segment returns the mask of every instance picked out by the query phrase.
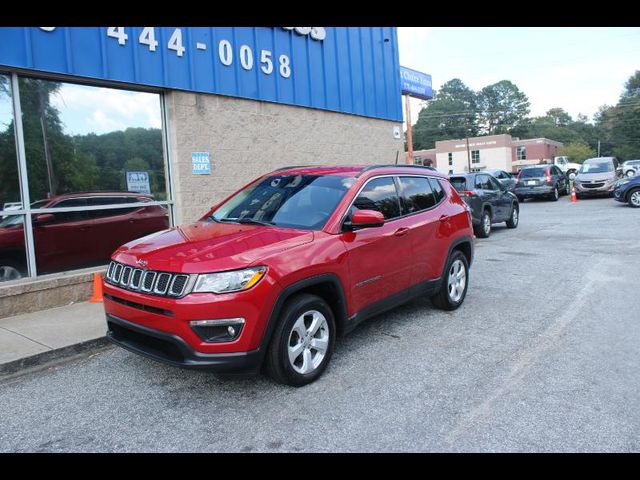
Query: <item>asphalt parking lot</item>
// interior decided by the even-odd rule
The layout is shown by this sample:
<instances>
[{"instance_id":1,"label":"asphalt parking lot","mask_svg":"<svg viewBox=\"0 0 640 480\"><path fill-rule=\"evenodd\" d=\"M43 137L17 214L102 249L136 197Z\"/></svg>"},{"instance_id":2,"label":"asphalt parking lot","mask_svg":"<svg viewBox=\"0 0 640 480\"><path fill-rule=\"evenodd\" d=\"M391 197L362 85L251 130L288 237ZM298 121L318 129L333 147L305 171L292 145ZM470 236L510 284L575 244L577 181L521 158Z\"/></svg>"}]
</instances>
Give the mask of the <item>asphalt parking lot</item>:
<instances>
[{"instance_id":1,"label":"asphalt parking lot","mask_svg":"<svg viewBox=\"0 0 640 480\"><path fill-rule=\"evenodd\" d=\"M478 240L468 296L459 311L443 313L421 299L369 321L339 342L330 366L318 382L298 389L278 385L264 377L230 379L168 367L117 348L106 349L82 360L0 382L0 451L229 451L233 452L562 451L640 452L640 320L638 270L640 263L640 211L608 199L582 200L573 205L566 196L557 202L529 201L521 205L520 226L515 230L496 225L489 239Z\"/></svg>"}]
</instances>

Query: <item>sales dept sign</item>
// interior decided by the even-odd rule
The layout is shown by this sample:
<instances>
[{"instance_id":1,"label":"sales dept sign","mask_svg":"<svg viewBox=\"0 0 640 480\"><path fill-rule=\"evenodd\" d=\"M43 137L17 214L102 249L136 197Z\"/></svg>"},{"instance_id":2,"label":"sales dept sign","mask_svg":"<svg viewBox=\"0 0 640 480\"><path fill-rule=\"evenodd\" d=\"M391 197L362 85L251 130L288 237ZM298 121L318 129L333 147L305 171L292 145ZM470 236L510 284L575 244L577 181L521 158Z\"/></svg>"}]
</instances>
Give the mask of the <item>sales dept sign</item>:
<instances>
[{"instance_id":1,"label":"sales dept sign","mask_svg":"<svg viewBox=\"0 0 640 480\"><path fill-rule=\"evenodd\" d=\"M211 175L211 167L210 160L208 152L192 152L192 174L197 175Z\"/></svg>"}]
</instances>

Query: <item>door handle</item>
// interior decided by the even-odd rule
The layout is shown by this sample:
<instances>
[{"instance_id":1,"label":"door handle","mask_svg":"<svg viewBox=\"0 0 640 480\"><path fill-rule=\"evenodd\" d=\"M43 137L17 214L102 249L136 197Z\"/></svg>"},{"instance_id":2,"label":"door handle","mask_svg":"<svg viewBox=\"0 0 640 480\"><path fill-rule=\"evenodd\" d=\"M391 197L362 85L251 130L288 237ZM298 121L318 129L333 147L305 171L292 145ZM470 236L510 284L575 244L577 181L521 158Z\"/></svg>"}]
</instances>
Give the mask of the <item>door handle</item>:
<instances>
[{"instance_id":1,"label":"door handle","mask_svg":"<svg viewBox=\"0 0 640 480\"><path fill-rule=\"evenodd\" d=\"M410 229L406 227L403 227L398 229L394 232L394 236L399 236L397 237L403 236L409 233Z\"/></svg>"},{"instance_id":2,"label":"door handle","mask_svg":"<svg viewBox=\"0 0 640 480\"><path fill-rule=\"evenodd\" d=\"M451 219L450 218L448 215L444 215L444 214L439 217L439 221L445 223L443 222L447 222Z\"/></svg>"}]
</instances>

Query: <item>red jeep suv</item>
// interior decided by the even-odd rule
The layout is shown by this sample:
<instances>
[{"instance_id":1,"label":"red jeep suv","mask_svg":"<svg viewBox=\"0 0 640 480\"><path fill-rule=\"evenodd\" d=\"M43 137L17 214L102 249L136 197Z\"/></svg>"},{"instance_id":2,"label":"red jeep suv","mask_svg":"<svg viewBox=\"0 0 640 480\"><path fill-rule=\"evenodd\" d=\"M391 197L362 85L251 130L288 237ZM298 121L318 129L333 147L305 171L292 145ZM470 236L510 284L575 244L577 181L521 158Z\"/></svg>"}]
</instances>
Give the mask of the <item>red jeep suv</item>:
<instances>
[{"instance_id":1,"label":"red jeep suv","mask_svg":"<svg viewBox=\"0 0 640 480\"><path fill-rule=\"evenodd\" d=\"M207 369L222 373L259 371L263 365L276 381L297 387L318 379L330 361L336 337L350 331L360 322L418 296L428 296L439 309L456 310L465 299L475 242L469 210L444 175L421 166L368 166L286 167L261 177L219 203L197 222L156 233L123 245L113 255L105 277L104 298L109 339L126 349L176 366Z\"/></svg>"}]
</instances>

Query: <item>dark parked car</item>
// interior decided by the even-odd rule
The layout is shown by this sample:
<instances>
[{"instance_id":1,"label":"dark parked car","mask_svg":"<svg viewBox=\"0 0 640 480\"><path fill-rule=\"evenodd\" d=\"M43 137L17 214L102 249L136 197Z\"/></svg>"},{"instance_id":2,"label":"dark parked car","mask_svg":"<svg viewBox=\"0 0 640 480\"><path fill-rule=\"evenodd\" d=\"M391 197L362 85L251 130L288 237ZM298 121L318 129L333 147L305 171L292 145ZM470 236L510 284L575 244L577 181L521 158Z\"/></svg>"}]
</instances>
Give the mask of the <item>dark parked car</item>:
<instances>
[{"instance_id":1,"label":"dark parked car","mask_svg":"<svg viewBox=\"0 0 640 480\"><path fill-rule=\"evenodd\" d=\"M104 205L149 202L155 200L149 195L115 192L113 193L78 193L61 195L32 203L30 208L55 208L86 207L87 210L33 214L33 231L37 269L39 274L56 272L107 263L112 252L123 243L169 227L168 211L163 207L156 205L96 210L88 210L90 208ZM24 215L10 215L0 220L0 281L17 280L26 274L25 238L23 224Z\"/></svg>"},{"instance_id":2,"label":"dark parked car","mask_svg":"<svg viewBox=\"0 0 640 480\"><path fill-rule=\"evenodd\" d=\"M494 177L504 186L510 191L514 192L515 190L516 179L513 175L503 170L497 169L492 170L485 170L484 172L491 174Z\"/></svg>"},{"instance_id":3,"label":"dark parked car","mask_svg":"<svg viewBox=\"0 0 640 480\"><path fill-rule=\"evenodd\" d=\"M516 179L515 193L521 202L528 198L539 197L544 197L552 200L557 201L561 195L570 194L570 189L568 177L555 165L537 165L533 166L526 166L522 168Z\"/></svg>"},{"instance_id":4,"label":"dark parked car","mask_svg":"<svg viewBox=\"0 0 640 480\"><path fill-rule=\"evenodd\" d=\"M614 190L614 199L621 202L627 202L631 207L640 208L640 170L638 170L634 176L620 180L616 184Z\"/></svg>"},{"instance_id":5,"label":"dark parked car","mask_svg":"<svg viewBox=\"0 0 640 480\"><path fill-rule=\"evenodd\" d=\"M450 176L450 182L464 201L468 204L471 210L475 236L486 239L490 234L492 223L506 222L508 228L516 228L519 220L519 202L515 195L502 185L490 174L482 172L464 174L454 174Z\"/></svg>"}]
</instances>

